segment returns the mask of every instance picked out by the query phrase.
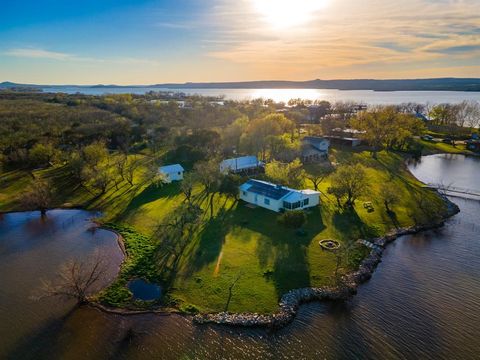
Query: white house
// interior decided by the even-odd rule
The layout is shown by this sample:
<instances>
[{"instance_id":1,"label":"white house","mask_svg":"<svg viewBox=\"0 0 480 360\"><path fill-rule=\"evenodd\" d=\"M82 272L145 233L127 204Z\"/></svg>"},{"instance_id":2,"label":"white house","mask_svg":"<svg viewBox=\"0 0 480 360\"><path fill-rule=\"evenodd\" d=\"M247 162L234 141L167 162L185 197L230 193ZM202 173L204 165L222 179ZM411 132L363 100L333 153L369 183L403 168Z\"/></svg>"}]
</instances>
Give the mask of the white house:
<instances>
[{"instance_id":1,"label":"white house","mask_svg":"<svg viewBox=\"0 0 480 360\"><path fill-rule=\"evenodd\" d=\"M174 165L169 165L163 166L159 168L159 173L165 176L165 181L166 183L170 183L173 181L179 181L183 180L184 168L179 164L172 164Z\"/></svg>"},{"instance_id":2,"label":"white house","mask_svg":"<svg viewBox=\"0 0 480 360\"><path fill-rule=\"evenodd\" d=\"M264 166L264 163L258 160L256 156L245 156L241 157L223 160L220 164L220 172L224 173L231 172L235 173L246 172L260 168Z\"/></svg>"},{"instance_id":3,"label":"white house","mask_svg":"<svg viewBox=\"0 0 480 360\"><path fill-rule=\"evenodd\" d=\"M316 206L320 203L320 192L309 190L297 190L263 181L252 179L239 186L240 194L240 199L252 204L277 212L285 210L300 210Z\"/></svg>"}]
</instances>

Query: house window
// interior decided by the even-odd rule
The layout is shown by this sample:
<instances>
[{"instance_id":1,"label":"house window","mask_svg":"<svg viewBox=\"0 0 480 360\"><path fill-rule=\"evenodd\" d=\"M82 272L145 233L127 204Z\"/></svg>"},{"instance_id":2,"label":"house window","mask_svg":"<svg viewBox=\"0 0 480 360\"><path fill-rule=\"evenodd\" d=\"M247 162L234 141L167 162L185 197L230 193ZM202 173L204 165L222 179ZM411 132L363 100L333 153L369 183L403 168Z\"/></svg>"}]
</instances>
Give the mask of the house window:
<instances>
[{"instance_id":1,"label":"house window","mask_svg":"<svg viewBox=\"0 0 480 360\"><path fill-rule=\"evenodd\" d=\"M266 205L270 205L270 199L266 198L264 200L264 204Z\"/></svg>"},{"instance_id":2,"label":"house window","mask_svg":"<svg viewBox=\"0 0 480 360\"><path fill-rule=\"evenodd\" d=\"M178 175L181 175L181 172L178 172Z\"/></svg>"},{"instance_id":3,"label":"house window","mask_svg":"<svg viewBox=\"0 0 480 360\"><path fill-rule=\"evenodd\" d=\"M293 203L292 204L291 202L290 207L289 209L293 209L292 210L297 208L299 207L299 203L297 202Z\"/></svg>"},{"instance_id":4,"label":"house window","mask_svg":"<svg viewBox=\"0 0 480 360\"><path fill-rule=\"evenodd\" d=\"M283 205L284 208L287 209L292 209L292 204L287 202L284 202Z\"/></svg>"},{"instance_id":5,"label":"house window","mask_svg":"<svg viewBox=\"0 0 480 360\"><path fill-rule=\"evenodd\" d=\"M242 191L243 195L246 196L247 196L247 192L246 191Z\"/></svg>"},{"instance_id":6,"label":"house window","mask_svg":"<svg viewBox=\"0 0 480 360\"><path fill-rule=\"evenodd\" d=\"M304 199L303 204L303 206L307 206L309 203L309 199L307 198L308 199Z\"/></svg>"}]
</instances>

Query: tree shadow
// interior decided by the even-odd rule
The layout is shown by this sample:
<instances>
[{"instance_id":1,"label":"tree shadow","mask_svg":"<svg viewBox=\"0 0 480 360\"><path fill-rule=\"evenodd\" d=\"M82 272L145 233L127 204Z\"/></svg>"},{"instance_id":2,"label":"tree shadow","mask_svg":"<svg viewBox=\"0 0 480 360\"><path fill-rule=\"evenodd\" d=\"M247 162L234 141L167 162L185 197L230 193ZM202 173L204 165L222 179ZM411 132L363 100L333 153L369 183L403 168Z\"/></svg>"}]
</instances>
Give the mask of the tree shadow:
<instances>
[{"instance_id":1,"label":"tree shadow","mask_svg":"<svg viewBox=\"0 0 480 360\"><path fill-rule=\"evenodd\" d=\"M54 318L49 320L39 328L24 336L19 340L8 354L6 359L16 360L19 359L50 359L55 358L55 345L58 339L64 331L64 326L72 315L74 314L78 307L74 306L64 315L58 318Z\"/></svg>"},{"instance_id":2,"label":"tree shadow","mask_svg":"<svg viewBox=\"0 0 480 360\"><path fill-rule=\"evenodd\" d=\"M387 210L386 212L388 217L389 217L393 224L396 228L400 228L401 226L400 222L398 220L396 213L392 210Z\"/></svg>"},{"instance_id":3,"label":"tree shadow","mask_svg":"<svg viewBox=\"0 0 480 360\"><path fill-rule=\"evenodd\" d=\"M126 208L126 212L134 211L144 205L161 198L169 198L178 195L180 187L179 183L170 183L160 187L153 184L147 187L139 194L132 199Z\"/></svg>"},{"instance_id":4,"label":"tree shadow","mask_svg":"<svg viewBox=\"0 0 480 360\"><path fill-rule=\"evenodd\" d=\"M377 228L370 226L362 221L362 220L358 215L354 207L350 207L341 210L337 210L333 215L332 224L345 240L346 239L370 238L379 236L381 232Z\"/></svg>"},{"instance_id":5,"label":"tree shadow","mask_svg":"<svg viewBox=\"0 0 480 360\"><path fill-rule=\"evenodd\" d=\"M314 237L325 228L319 207L309 210L307 224L304 226L305 234L299 236L294 229L290 229L278 224L278 214L269 211L264 209L250 209L243 207L251 212L249 219L243 226L255 232L262 234L265 238L260 241L257 246L257 255L261 266L266 270L264 274L267 278L273 282L278 295L278 297L292 289L310 286L310 267L307 254L308 248ZM271 263L271 269L267 266ZM240 213L244 209L240 209Z\"/></svg>"}]
</instances>

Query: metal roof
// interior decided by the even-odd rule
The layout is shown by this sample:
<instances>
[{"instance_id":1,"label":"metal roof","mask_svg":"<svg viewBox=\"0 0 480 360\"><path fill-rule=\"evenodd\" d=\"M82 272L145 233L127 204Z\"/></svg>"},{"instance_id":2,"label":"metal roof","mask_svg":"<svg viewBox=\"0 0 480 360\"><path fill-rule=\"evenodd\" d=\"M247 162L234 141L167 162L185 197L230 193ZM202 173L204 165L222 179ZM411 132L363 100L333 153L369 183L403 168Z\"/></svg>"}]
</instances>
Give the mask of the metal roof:
<instances>
[{"instance_id":1,"label":"metal roof","mask_svg":"<svg viewBox=\"0 0 480 360\"><path fill-rule=\"evenodd\" d=\"M184 170L184 168L179 164L172 164L174 165L169 165L163 166L159 168L159 171L163 173L168 173L183 172Z\"/></svg>"},{"instance_id":2,"label":"metal roof","mask_svg":"<svg viewBox=\"0 0 480 360\"><path fill-rule=\"evenodd\" d=\"M252 192L275 200L279 200L291 192L292 190L281 186L266 182L252 179L247 181L246 185L250 185L246 191Z\"/></svg>"},{"instance_id":3,"label":"metal roof","mask_svg":"<svg viewBox=\"0 0 480 360\"><path fill-rule=\"evenodd\" d=\"M220 165L221 171L228 169L236 171L239 170L257 167L264 164L261 162L259 162L256 156L243 156L245 157L241 157L223 160Z\"/></svg>"}]
</instances>

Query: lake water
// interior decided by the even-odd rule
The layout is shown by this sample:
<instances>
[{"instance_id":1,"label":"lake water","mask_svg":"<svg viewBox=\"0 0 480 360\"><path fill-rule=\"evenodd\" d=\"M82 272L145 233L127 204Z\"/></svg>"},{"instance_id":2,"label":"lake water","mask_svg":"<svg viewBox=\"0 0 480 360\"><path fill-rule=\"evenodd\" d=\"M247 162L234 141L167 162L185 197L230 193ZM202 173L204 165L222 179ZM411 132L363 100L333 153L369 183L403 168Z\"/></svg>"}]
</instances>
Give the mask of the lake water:
<instances>
[{"instance_id":1,"label":"lake water","mask_svg":"<svg viewBox=\"0 0 480 360\"><path fill-rule=\"evenodd\" d=\"M12 213L0 215L0 358L4 358L9 352L22 354L24 350L33 355L42 345L43 339L53 330L63 329L63 320L72 308L72 302L63 303L53 299L34 301L30 298L40 286L41 279L53 279L61 265L71 259L86 260L97 252L109 259L109 270L104 280L104 284L113 279L124 256L118 245L115 234L104 230L93 228L89 218L96 214L80 210L56 210L48 212L46 217L41 217L39 212Z\"/></svg>"},{"instance_id":2,"label":"lake water","mask_svg":"<svg viewBox=\"0 0 480 360\"><path fill-rule=\"evenodd\" d=\"M473 100L480 101L480 92L433 91L410 91L378 92L366 90L352 90L348 91L344 90L326 89L163 89L147 87L105 88L71 87L50 87L43 90L47 92L63 92L72 94L78 92L91 95L116 94L128 93L137 94L144 94L150 91L159 91L182 92L191 95L196 94L206 96L223 96L229 100L248 100L260 98L271 99L277 102L287 102L291 99L295 99L299 98L311 100L324 100L332 102L343 101L355 101L355 102L375 105L396 104L411 102L426 104L451 103L459 103L465 100Z\"/></svg>"},{"instance_id":3,"label":"lake water","mask_svg":"<svg viewBox=\"0 0 480 360\"><path fill-rule=\"evenodd\" d=\"M142 315L125 317L107 314L88 308L82 308L62 317L60 309L53 311L47 322L42 314L46 305L37 303L29 304L23 287L31 287L32 278L40 276L42 269L37 263L47 262L35 253L51 253L53 258L61 241L44 252L50 233L63 238L71 252L76 252L101 235L110 250L116 249L108 233L96 233L92 239L85 232L84 226L57 227L54 233L49 226L28 226L32 215L14 214L6 215L0 224L0 245L1 294L9 294L14 300L0 294L0 334L10 340L6 343L0 342L3 352L13 359L143 359L148 358L173 359L397 359L478 359L480 352L480 253L480 202L468 199L452 198L461 207L461 213L448 221L445 227L437 230L400 238L386 249L382 262L370 281L359 288L358 295L345 304L313 303L302 307L296 319L290 326L274 334L261 329L255 330L193 325L188 318L175 315ZM480 159L460 156L428 156L410 169L421 179L435 177L466 181L468 187L480 187ZM15 256L16 260L8 268L2 267L8 256ZM36 276L22 269L37 268ZM466 170L472 176L464 177ZM23 306L14 305L18 300Z\"/></svg>"}]
</instances>

